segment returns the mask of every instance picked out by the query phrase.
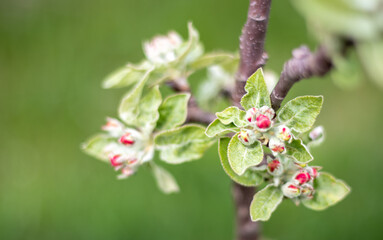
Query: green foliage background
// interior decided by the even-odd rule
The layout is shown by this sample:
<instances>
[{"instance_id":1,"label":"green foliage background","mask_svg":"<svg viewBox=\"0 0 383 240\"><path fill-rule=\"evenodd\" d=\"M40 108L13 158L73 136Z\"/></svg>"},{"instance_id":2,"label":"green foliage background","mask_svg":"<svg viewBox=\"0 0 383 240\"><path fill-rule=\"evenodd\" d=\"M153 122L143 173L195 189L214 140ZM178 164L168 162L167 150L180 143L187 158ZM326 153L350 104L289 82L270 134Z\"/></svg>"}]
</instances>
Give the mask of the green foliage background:
<instances>
[{"instance_id":1,"label":"green foliage background","mask_svg":"<svg viewBox=\"0 0 383 240\"><path fill-rule=\"evenodd\" d=\"M0 239L185 239L232 239L234 222L230 181L220 165L215 145L200 161L169 167L180 183L181 194L166 196L159 192L148 170L141 169L135 178L119 182L110 167L82 153L78 145L103 124L105 116L116 116L118 103L125 90L101 90L101 78L128 61L136 62L142 58L141 41L150 38L155 34L174 29L186 35L186 22L191 19L198 30L207 50L220 49L237 50L239 33L246 18L248 1L188 0L112 0L108 1L94 0L2 0L0 6ZM382 239L381 223L383 219L381 175L383 167L382 141L383 93L369 81L364 81L359 89L348 91L339 90L328 78L303 81L295 86L289 97L306 94L325 94L325 104L317 122L324 125L327 131L327 141L313 152L317 164L347 182L352 188L352 193L338 205L323 212L316 213L303 207L296 207L286 200L273 215L270 221L263 224L264 236L269 239L295 239L299 237L314 239ZM315 47L315 42L308 36L304 21L287 1L273 1L266 47L270 57L268 67L279 72L284 61L289 58L291 49L305 43Z\"/></svg>"}]
</instances>

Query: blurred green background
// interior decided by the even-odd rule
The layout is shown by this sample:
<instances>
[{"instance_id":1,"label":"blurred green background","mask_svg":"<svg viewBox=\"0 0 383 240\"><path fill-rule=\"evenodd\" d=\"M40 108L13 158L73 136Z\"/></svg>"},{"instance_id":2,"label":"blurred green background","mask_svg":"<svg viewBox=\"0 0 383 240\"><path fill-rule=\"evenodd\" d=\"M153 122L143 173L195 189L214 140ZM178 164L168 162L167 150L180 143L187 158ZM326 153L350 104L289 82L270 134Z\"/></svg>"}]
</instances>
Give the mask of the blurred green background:
<instances>
[{"instance_id":1,"label":"blurred green background","mask_svg":"<svg viewBox=\"0 0 383 240\"><path fill-rule=\"evenodd\" d=\"M207 50L222 49L236 51L238 44L238 37L246 17L248 1L188 0L108 0L1 0L0 6L0 239L184 239L233 239L234 212L231 194L231 182L221 168L215 146L201 160L168 168L176 177L181 187L180 194L167 196L159 192L149 171L142 168L134 178L118 182L110 167L82 153L79 144L100 128L106 116L115 116L117 105L124 90L102 90L100 84L104 76L128 61L138 61L143 57L140 43L158 33L165 33L172 28L186 36L186 22L191 19L198 30ZM324 94L325 104L318 122L327 129L327 141L313 152L317 164L347 182L352 188L352 193L341 203L323 212L314 212L303 207L295 207L292 202L285 201L263 227L264 236L269 239L383 239L382 174L383 164L382 143L383 92L366 80L355 90L345 91L338 88L327 78L302 81L295 86L289 97L306 94ZM280 72L282 65L290 56L291 49L305 43L313 48L316 44L307 33L304 21L292 7L289 1L273 1L266 47L270 57L268 68Z\"/></svg>"}]
</instances>

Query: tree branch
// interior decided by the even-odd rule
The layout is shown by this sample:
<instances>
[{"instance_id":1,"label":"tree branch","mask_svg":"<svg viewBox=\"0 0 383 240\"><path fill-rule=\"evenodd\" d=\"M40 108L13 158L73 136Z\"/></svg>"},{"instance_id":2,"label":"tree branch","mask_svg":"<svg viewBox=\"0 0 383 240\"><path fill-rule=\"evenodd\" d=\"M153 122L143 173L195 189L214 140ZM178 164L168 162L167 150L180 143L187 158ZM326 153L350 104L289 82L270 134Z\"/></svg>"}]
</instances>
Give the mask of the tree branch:
<instances>
[{"instance_id":1,"label":"tree branch","mask_svg":"<svg viewBox=\"0 0 383 240\"><path fill-rule=\"evenodd\" d=\"M242 30L242 34L240 37L240 65L236 77L236 86L232 96L233 104L239 106L239 103L242 97L245 93L244 87L249 76L251 76L257 69L265 64L267 59L267 55L264 50L264 45L271 3L271 0L250 0L247 20ZM234 183L233 188L233 192L236 209L236 240L255 240L259 238L260 232L260 226L258 222L252 222L250 217L249 210L250 204L257 189L242 186Z\"/></svg>"},{"instance_id":2,"label":"tree branch","mask_svg":"<svg viewBox=\"0 0 383 240\"><path fill-rule=\"evenodd\" d=\"M282 102L288 93L291 88L294 84L302 79L311 77L316 76L323 76L331 70L333 66L331 59L327 53L325 48L321 45L315 53L310 52L309 48L305 46L301 46L300 48L294 49L292 53L293 57L285 63L279 80L271 94L271 100L272 106L275 111L279 109Z\"/></svg>"},{"instance_id":3,"label":"tree branch","mask_svg":"<svg viewBox=\"0 0 383 240\"><path fill-rule=\"evenodd\" d=\"M247 20L242 30L242 33L240 37L240 62L239 69L236 76L236 88L233 97L233 102L238 103L241 97L245 94L244 87L249 76L253 74L257 69L265 64L267 60L267 55L264 49L264 45L269 15L271 0L250 0Z\"/></svg>"}]
</instances>

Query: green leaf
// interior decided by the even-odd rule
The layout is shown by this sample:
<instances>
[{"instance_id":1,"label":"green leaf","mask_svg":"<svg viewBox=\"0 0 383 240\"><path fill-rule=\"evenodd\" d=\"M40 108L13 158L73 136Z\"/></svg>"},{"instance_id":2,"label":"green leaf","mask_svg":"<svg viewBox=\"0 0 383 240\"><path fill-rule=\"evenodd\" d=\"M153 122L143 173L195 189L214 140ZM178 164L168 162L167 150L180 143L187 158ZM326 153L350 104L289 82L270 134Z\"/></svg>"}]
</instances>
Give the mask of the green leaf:
<instances>
[{"instance_id":1,"label":"green leaf","mask_svg":"<svg viewBox=\"0 0 383 240\"><path fill-rule=\"evenodd\" d=\"M282 202L283 198L283 194L281 190L279 188L272 185L268 185L263 189L255 194L250 206L250 213L252 221L266 221L270 218L272 213L276 210L277 206Z\"/></svg>"},{"instance_id":2,"label":"green leaf","mask_svg":"<svg viewBox=\"0 0 383 240\"><path fill-rule=\"evenodd\" d=\"M230 139L231 138L222 138L220 139L219 140L218 149L221 162L223 168L226 173L233 181L245 186L256 186L262 183L263 181L263 177L259 174L254 171L250 170L246 170L244 174L240 176L235 173L230 166L228 159L228 146Z\"/></svg>"},{"instance_id":3,"label":"green leaf","mask_svg":"<svg viewBox=\"0 0 383 240\"><path fill-rule=\"evenodd\" d=\"M140 82L138 82L134 88L124 96L120 104L119 109L119 116L126 124L134 126L139 126L138 119L139 112L140 110L139 104L140 102L143 89L149 77L150 73L150 71L149 71L144 75L146 76L142 78Z\"/></svg>"},{"instance_id":4,"label":"green leaf","mask_svg":"<svg viewBox=\"0 0 383 240\"><path fill-rule=\"evenodd\" d=\"M188 32L189 36L185 46L181 48L181 53L179 57L173 62L178 63L182 63L186 64L194 61L201 56L203 52L203 48L201 44L199 42L199 35L198 31L194 28L192 23L190 21L188 24Z\"/></svg>"},{"instance_id":5,"label":"green leaf","mask_svg":"<svg viewBox=\"0 0 383 240\"><path fill-rule=\"evenodd\" d=\"M109 162L109 158L107 154L104 150L105 146L115 141L114 138L113 138L106 134L99 134L89 138L84 144L83 142L82 148L84 152L96 158L105 162Z\"/></svg>"},{"instance_id":6,"label":"green leaf","mask_svg":"<svg viewBox=\"0 0 383 240\"><path fill-rule=\"evenodd\" d=\"M228 159L231 167L237 175L243 175L248 168L257 165L262 162L263 158L263 149L261 144L258 140L253 144L249 146L245 146L238 138L238 133L232 137L229 144L228 149Z\"/></svg>"},{"instance_id":7,"label":"green leaf","mask_svg":"<svg viewBox=\"0 0 383 240\"><path fill-rule=\"evenodd\" d=\"M157 134L154 140L157 148L160 149L160 158L165 162L173 164L177 164L201 158L204 153L214 142L209 138L205 135L205 128L199 125L193 124L189 124L175 129L161 132Z\"/></svg>"},{"instance_id":8,"label":"green leaf","mask_svg":"<svg viewBox=\"0 0 383 240\"><path fill-rule=\"evenodd\" d=\"M242 97L241 101L241 105L247 110L253 107L259 108L263 106L267 106L271 107L271 103L269 95L267 88L267 86L264 79L263 72L261 68L260 68L251 76L250 76L246 83L245 88L245 89L247 93Z\"/></svg>"},{"instance_id":9,"label":"green leaf","mask_svg":"<svg viewBox=\"0 0 383 240\"><path fill-rule=\"evenodd\" d=\"M319 176L314 180L314 187L315 191L313 199L306 199L302 200L303 205L310 209L317 210L323 210L337 203L343 199L350 191L350 187L344 182L335 178L331 175L322 171Z\"/></svg>"},{"instance_id":10,"label":"green leaf","mask_svg":"<svg viewBox=\"0 0 383 240\"><path fill-rule=\"evenodd\" d=\"M116 88L127 87L134 84L134 83L138 82L145 76L148 71L151 71L151 65L146 61L138 65L128 64L127 65L123 67L118 69L106 77L103 82L103 88Z\"/></svg>"},{"instance_id":11,"label":"green leaf","mask_svg":"<svg viewBox=\"0 0 383 240\"><path fill-rule=\"evenodd\" d=\"M323 96L302 96L294 99L288 102L280 111L277 115L280 122L281 122L292 129L300 133L308 131L313 125L315 121L321 110L323 102Z\"/></svg>"},{"instance_id":12,"label":"green leaf","mask_svg":"<svg viewBox=\"0 0 383 240\"><path fill-rule=\"evenodd\" d=\"M137 123L138 127L147 133L151 133L152 131L156 125L157 121L159 118L159 114L158 110L162 100L161 94L158 85L150 89L147 94L143 97L139 103L139 112L137 120Z\"/></svg>"},{"instance_id":13,"label":"green leaf","mask_svg":"<svg viewBox=\"0 0 383 240\"><path fill-rule=\"evenodd\" d=\"M196 70L208 67L214 65L219 65L224 64L230 62L237 62L237 58L233 54L221 52L215 52L211 53L208 53L203 55L190 64L190 68L194 70Z\"/></svg>"},{"instance_id":14,"label":"green leaf","mask_svg":"<svg viewBox=\"0 0 383 240\"><path fill-rule=\"evenodd\" d=\"M171 96L167 97L160 106L159 111L160 116L157 125L157 129L164 130L171 129L180 125L185 122L187 115L187 107L190 96L190 93L182 93Z\"/></svg>"},{"instance_id":15,"label":"green leaf","mask_svg":"<svg viewBox=\"0 0 383 240\"><path fill-rule=\"evenodd\" d=\"M245 119L246 112L239 109L239 108L233 106L226 108L224 111L216 113L217 118L225 125L232 123L238 127L242 127L248 124L248 123Z\"/></svg>"},{"instance_id":16,"label":"green leaf","mask_svg":"<svg viewBox=\"0 0 383 240\"><path fill-rule=\"evenodd\" d=\"M286 144L286 154L290 156L296 161L300 163L305 163L309 162L313 160L313 157L306 146L303 144L301 139L293 139L291 143Z\"/></svg>"},{"instance_id":17,"label":"green leaf","mask_svg":"<svg viewBox=\"0 0 383 240\"><path fill-rule=\"evenodd\" d=\"M238 132L239 130L239 128L232 123L231 123L227 125L223 124L219 119L215 119L212 123L211 122L207 128L206 127L206 132L205 132L208 137L219 137L224 136L229 133L232 132Z\"/></svg>"},{"instance_id":18,"label":"green leaf","mask_svg":"<svg viewBox=\"0 0 383 240\"><path fill-rule=\"evenodd\" d=\"M157 183L158 188L164 193L167 194L179 192L179 187L175 179L168 171L161 167L153 163L151 163L151 165L152 171Z\"/></svg>"}]
</instances>

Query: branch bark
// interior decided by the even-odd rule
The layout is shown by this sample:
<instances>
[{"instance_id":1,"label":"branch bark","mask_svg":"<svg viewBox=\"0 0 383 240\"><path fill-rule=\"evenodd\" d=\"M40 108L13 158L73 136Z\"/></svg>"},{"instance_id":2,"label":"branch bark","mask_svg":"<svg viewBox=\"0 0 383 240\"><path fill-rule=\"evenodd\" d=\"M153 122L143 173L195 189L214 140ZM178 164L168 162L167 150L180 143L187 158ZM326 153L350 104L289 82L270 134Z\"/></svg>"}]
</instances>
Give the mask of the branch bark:
<instances>
[{"instance_id":1,"label":"branch bark","mask_svg":"<svg viewBox=\"0 0 383 240\"><path fill-rule=\"evenodd\" d=\"M247 20L242 30L242 34L240 37L240 63L238 71L236 75L236 86L234 91L232 94L232 100L233 104L239 106L240 101L245 92L244 87L249 76L251 76L257 69L265 64L267 60L267 55L264 49L264 45L268 22L271 3L271 0L250 0ZM233 192L236 211L236 240L254 240L259 239L260 233L260 226L258 222L252 222L250 217L249 210L250 204L257 189L242 186L234 183L233 188Z\"/></svg>"},{"instance_id":2,"label":"branch bark","mask_svg":"<svg viewBox=\"0 0 383 240\"><path fill-rule=\"evenodd\" d=\"M293 57L285 63L279 80L271 94L271 100L272 106L275 111L279 109L282 102L288 93L291 88L294 84L302 79L311 77L316 76L323 76L331 70L333 66L332 61L328 54L323 46L320 46L316 52L312 53L307 46L301 46L300 48L294 49L292 53Z\"/></svg>"}]
</instances>

